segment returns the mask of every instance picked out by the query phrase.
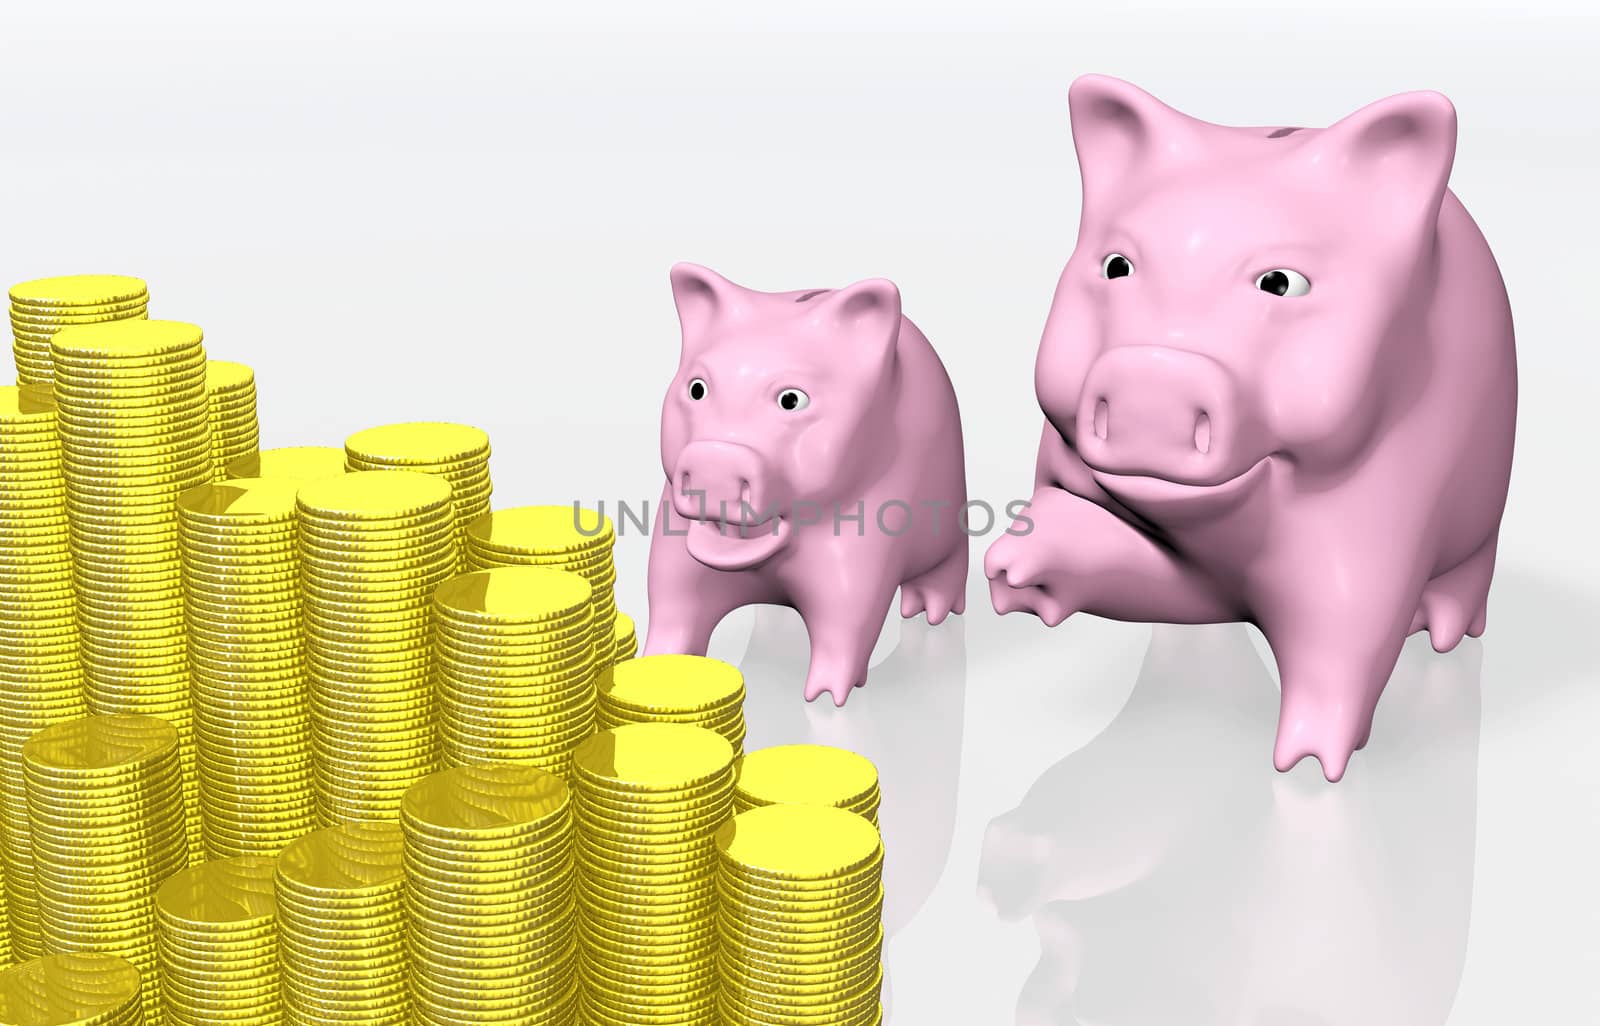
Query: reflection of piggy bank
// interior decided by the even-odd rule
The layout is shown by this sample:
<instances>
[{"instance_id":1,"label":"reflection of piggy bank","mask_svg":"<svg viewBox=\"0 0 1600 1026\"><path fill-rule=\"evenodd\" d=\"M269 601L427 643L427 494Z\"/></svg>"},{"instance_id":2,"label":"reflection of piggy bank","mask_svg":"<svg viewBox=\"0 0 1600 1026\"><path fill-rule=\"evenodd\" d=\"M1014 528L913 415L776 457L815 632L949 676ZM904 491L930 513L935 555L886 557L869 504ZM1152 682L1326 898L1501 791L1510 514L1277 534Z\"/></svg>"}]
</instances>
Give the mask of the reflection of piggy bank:
<instances>
[{"instance_id":1,"label":"reflection of piggy bank","mask_svg":"<svg viewBox=\"0 0 1600 1026\"><path fill-rule=\"evenodd\" d=\"M742 288L701 267L677 265L670 276L682 326L682 357L663 407L661 446L666 479L649 560L649 625L646 653L704 653L717 623L733 609L759 602L793 606L804 620L812 647L804 697L829 692L837 705L866 680L868 660L896 588L902 588L902 616L926 612L932 624L964 608L968 537L957 517L965 511L965 485L961 432L955 395L945 370L924 335L902 314L899 292L889 281L868 280L844 289L767 294Z\"/></svg>"},{"instance_id":2,"label":"reflection of piggy bank","mask_svg":"<svg viewBox=\"0 0 1600 1026\"><path fill-rule=\"evenodd\" d=\"M1509 302L1487 243L1447 185L1456 140L1456 114L1442 95L1414 92L1372 104L1325 130L1218 127L1186 117L1123 82L1089 76L1074 83L1069 101L1085 191L1078 244L1061 277L1037 359L1036 387L1047 421L1039 453L1029 535L1006 534L988 551L985 567L998 611L1029 610L1052 624L1079 610L1119 619L1192 623L1246 620L1260 625L1279 663L1282 691L1274 762L1281 770L1312 754L1335 781L1370 733L1373 711L1407 635L1425 627L1440 652L1481 631L1512 457L1516 372Z\"/></svg>"},{"instance_id":3,"label":"reflection of piggy bank","mask_svg":"<svg viewBox=\"0 0 1600 1026\"><path fill-rule=\"evenodd\" d=\"M1473 892L1482 647L1472 642L1441 658L1418 639L1403 648L1380 720L1404 741L1370 754L1378 769L1335 790L1271 773L1240 744L1270 721L1275 688L1244 627L1158 627L1126 707L1103 733L1041 774L1018 806L991 822L984 839L978 887L1005 919L1030 917L1039 934L1041 957L1018 998L1017 1026L1442 1026L1462 980Z\"/></svg>"}]
</instances>

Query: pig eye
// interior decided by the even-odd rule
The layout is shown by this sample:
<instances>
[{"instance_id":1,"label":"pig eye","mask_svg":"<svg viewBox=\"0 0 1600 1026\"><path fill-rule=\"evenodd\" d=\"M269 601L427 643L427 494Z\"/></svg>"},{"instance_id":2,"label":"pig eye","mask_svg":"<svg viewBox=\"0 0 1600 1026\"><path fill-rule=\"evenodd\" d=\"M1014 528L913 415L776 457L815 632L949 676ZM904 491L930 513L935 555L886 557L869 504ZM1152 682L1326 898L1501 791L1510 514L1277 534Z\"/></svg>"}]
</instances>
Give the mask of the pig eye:
<instances>
[{"instance_id":1,"label":"pig eye","mask_svg":"<svg viewBox=\"0 0 1600 1026\"><path fill-rule=\"evenodd\" d=\"M790 388L778 393L778 404L784 411L793 411L803 409L809 406L810 401L808 395L801 390Z\"/></svg>"},{"instance_id":2,"label":"pig eye","mask_svg":"<svg viewBox=\"0 0 1600 1026\"><path fill-rule=\"evenodd\" d=\"M1269 271L1257 278L1255 284L1258 289L1281 297L1296 297L1308 294L1311 284L1305 276L1291 269L1283 268Z\"/></svg>"},{"instance_id":3,"label":"pig eye","mask_svg":"<svg viewBox=\"0 0 1600 1026\"><path fill-rule=\"evenodd\" d=\"M1130 276L1134 269L1130 260L1122 254L1112 252L1103 259L1101 270L1102 276L1107 279L1112 279Z\"/></svg>"},{"instance_id":4,"label":"pig eye","mask_svg":"<svg viewBox=\"0 0 1600 1026\"><path fill-rule=\"evenodd\" d=\"M698 401L705 398L708 392L708 387L706 382L702 379L696 378L689 383L688 390L688 394L691 400Z\"/></svg>"}]
</instances>

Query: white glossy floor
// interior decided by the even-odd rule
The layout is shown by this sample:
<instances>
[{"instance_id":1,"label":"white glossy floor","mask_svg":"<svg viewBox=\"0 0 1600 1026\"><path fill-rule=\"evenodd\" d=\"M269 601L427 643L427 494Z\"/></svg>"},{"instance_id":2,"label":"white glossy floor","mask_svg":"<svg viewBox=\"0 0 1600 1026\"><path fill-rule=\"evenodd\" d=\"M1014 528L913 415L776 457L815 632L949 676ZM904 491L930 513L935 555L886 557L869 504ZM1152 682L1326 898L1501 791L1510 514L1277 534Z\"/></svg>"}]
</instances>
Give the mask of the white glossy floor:
<instances>
[{"instance_id":1,"label":"white glossy floor","mask_svg":"<svg viewBox=\"0 0 1600 1026\"><path fill-rule=\"evenodd\" d=\"M842 709L802 703L805 629L793 612L763 607L728 621L713 651L742 665L750 687L750 747L804 739L849 746L878 760L885 791L889 1022L1091 1026L1410 1026L1496 1022L1495 1007L1543 1008L1559 1022L1592 1021L1596 915L1594 801L1587 749L1599 705L1593 661L1578 642L1594 603L1510 571L1496 590L1492 633L1445 656L1412 638L1381 705L1372 741L1340 785L1328 785L1309 762L1282 776L1269 765L1277 696L1270 655L1250 628L1125 625L1082 618L1054 631L982 609L934 629L921 620L890 624L870 683Z\"/></svg>"}]
</instances>

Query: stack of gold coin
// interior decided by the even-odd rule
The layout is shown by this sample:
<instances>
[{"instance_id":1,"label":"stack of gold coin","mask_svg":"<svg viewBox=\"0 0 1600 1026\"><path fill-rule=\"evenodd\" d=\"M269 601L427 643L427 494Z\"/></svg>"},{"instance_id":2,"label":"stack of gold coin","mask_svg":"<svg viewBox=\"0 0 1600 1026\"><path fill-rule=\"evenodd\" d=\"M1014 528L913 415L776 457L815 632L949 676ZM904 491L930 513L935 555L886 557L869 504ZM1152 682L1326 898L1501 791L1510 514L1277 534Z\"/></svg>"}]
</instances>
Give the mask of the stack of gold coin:
<instances>
[{"instance_id":1,"label":"stack of gold coin","mask_svg":"<svg viewBox=\"0 0 1600 1026\"><path fill-rule=\"evenodd\" d=\"M278 858L276 893L284 1022L293 1026L324 1026L329 1023L361 1023L370 1026L408 1026L404 900L403 835L398 824L367 821L319 830L289 845Z\"/></svg>"},{"instance_id":2,"label":"stack of gold coin","mask_svg":"<svg viewBox=\"0 0 1600 1026\"><path fill-rule=\"evenodd\" d=\"M202 330L193 325L167 321L128 320L65 328L53 337L54 385L71 538L81 656L89 711L96 713L139 713L164 717L178 729L184 769L191 848L200 851L200 822L196 789L176 508L177 495L212 478Z\"/></svg>"},{"instance_id":3,"label":"stack of gold coin","mask_svg":"<svg viewBox=\"0 0 1600 1026\"><path fill-rule=\"evenodd\" d=\"M578 844L578 895L584 1023L590 1026L669 1022L697 1026L716 1022L716 858L714 834L731 812L733 748L712 730L681 724L646 722L600 732L580 745L573 757Z\"/></svg>"},{"instance_id":4,"label":"stack of gold coin","mask_svg":"<svg viewBox=\"0 0 1600 1026\"><path fill-rule=\"evenodd\" d=\"M435 652L440 737L445 764L452 765L515 761L565 778L569 772L571 750L595 730L595 689L591 669L590 588L580 575L538 567L506 567L460 575L440 586L434 596Z\"/></svg>"},{"instance_id":5,"label":"stack of gold coin","mask_svg":"<svg viewBox=\"0 0 1600 1026\"><path fill-rule=\"evenodd\" d=\"M311 744L297 524L297 482L283 479L235 479L202 485L183 493L177 501L200 796L206 854L215 859L249 855L272 855L314 827Z\"/></svg>"},{"instance_id":6,"label":"stack of gold coin","mask_svg":"<svg viewBox=\"0 0 1600 1026\"><path fill-rule=\"evenodd\" d=\"M252 369L239 363L212 360L207 363L207 387L209 396L214 476L219 479L226 477L226 468L232 463L257 453L259 444L259 428L255 379Z\"/></svg>"},{"instance_id":7,"label":"stack of gold coin","mask_svg":"<svg viewBox=\"0 0 1600 1026\"><path fill-rule=\"evenodd\" d=\"M226 476L230 478L282 478L306 481L343 474L346 470L346 457L342 448L305 446L270 449L240 457L226 467Z\"/></svg>"},{"instance_id":8,"label":"stack of gold coin","mask_svg":"<svg viewBox=\"0 0 1600 1026\"><path fill-rule=\"evenodd\" d=\"M158 891L155 899L161 986L167 1020L176 1026L212 1026L227 1023L265 1024L281 1021L273 858L238 857L205 862L174 875Z\"/></svg>"},{"instance_id":9,"label":"stack of gold coin","mask_svg":"<svg viewBox=\"0 0 1600 1026\"><path fill-rule=\"evenodd\" d=\"M25 959L41 954L39 915L21 758L22 744L41 728L85 714L72 588L72 563L53 394L48 384L0 387L0 837L3 841L5 892L14 957Z\"/></svg>"},{"instance_id":10,"label":"stack of gold coin","mask_svg":"<svg viewBox=\"0 0 1600 1026\"><path fill-rule=\"evenodd\" d=\"M722 827L716 835L721 1023L731 1026L766 1026L777 1023L826 1023L832 1026L870 1026L881 1021L882 872L883 850L877 829L860 816L834 807L775 804L740 813Z\"/></svg>"},{"instance_id":11,"label":"stack of gold coin","mask_svg":"<svg viewBox=\"0 0 1600 1026\"><path fill-rule=\"evenodd\" d=\"M492 488L489 466L490 444L487 434L480 429L459 424L423 422L386 425L357 432L346 440L347 467L352 471L392 469L418 471L443 477L451 484L458 542L466 525L489 511Z\"/></svg>"},{"instance_id":12,"label":"stack of gold coin","mask_svg":"<svg viewBox=\"0 0 1600 1026\"><path fill-rule=\"evenodd\" d=\"M612 662L620 662L634 658L637 653L637 642L635 621L629 616L619 612L616 617L614 628L614 646Z\"/></svg>"},{"instance_id":13,"label":"stack of gold coin","mask_svg":"<svg viewBox=\"0 0 1600 1026\"><path fill-rule=\"evenodd\" d=\"M33 280L12 287L10 293L15 359L20 383L49 383L52 379L51 339L57 331L68 326L146 317L148 295L145 283L138 278L110 275L74 275Z\"/></svg>"},{"instance_id":14,"label":"stack of gold coin","mask_svg":"<svg viewBox=\"0 0 1600 1026\"><path fill-rule=\"evenodd\" d=\"M5 875L2 861L0 861L0 965L10 964L16 960L12 938L12 931L9 912L9 903L6 897L5 886Z\"/></svg>"},{"instance_id":15,"label":"stack of gold coin","mask_svg":"<svg viewBox=\"0 0 1600 1026\"><path fill-rule=\"evenodd\" d=\"M716 731L732 745L736 756L742 754L746 728L742 709L745 696L744 679L738 668L719 660L701 656L664 654L631 659L603 670L597 681L599 727L605 730L628 723L659 722L687 723Z\"/></svg>"},{"instance_id":16,"label":"stack of gold coin","mask_svg":"<svg viewBox=\"0 0 1600 1026\"><path fill-rule=\"evenodd\" d=\"M141 1026L142 1022L140 971L124 959L105 953L80 952L48 955L0 970L0 1022L10 1026Z\"/></svg>"},{"instance_id":17,"label":"stack of gold coin","mask_svg":"<svg viewBox=\"0 0 1600 1026\"><path fill-rule=\"evenodd\" d=\"M573 817L568 785L558 778L531 767L496 765L452 768L435 773L413 785L402 802L412 1010L416 1024L452 1026L469 1023L572 1023L577 997Z\"/></svg>"},{"instance_id":18,"label":"stack of gold coin","mask_svg":"<svg viewBox=\"0 0 1600 1026\"><path fill-rule=\"evenodd\" d=\"M862 816L875 826L881 799L877 770L873 763L859 754L835 747L812 744L794 744L765 748L746 755L736 763L733 803L736 813L773 804L797 804L836 807Z\"/></svg>"},{"instance_id":19,"label":"stack of gold coin","mask_svg":"<svg viewBox=\"0 0 1600 1026\"><path fill-rule=\"evenodd\" d=\"M100 950L128 959L146 982L142 995L146 1022L161 1023L153 898L160 885L188 862L177 732L170 723L148 715L89 716L47 727L23 745L23 757L45 951Z\"/></svg>"},{"instance_id":20,"label":"stack of gold coin","mask_svg":"<svg viewBox=\"0 0 1600 1026\"><path fill-rule=\"evenodd\" d=\"M466 559L469 569L485 569L498 566L531 565L552 567L582 574L593 589L593 620L596 673L606 665L615 646L615 621L617 614L614 593L616 574L612 556L615 534L611 520L603 515L575 507L553 506L527 506L489 513L469 523L466 530Z\"/></svg>"},{"instance_id":21,"label":"stack of gold coin","mask_svg":"<svg viewBox=\"0 0 1600 1026\"><path fill-rule=\"evenodd\" d=\"M406 787L435 768L438 748L432 668L432 593L453 572L458 559L449 484L440 478L406 471L365 471L307 482L297 492L315 792L319 822L327 824L363 819L393 819Z\"/></svg>"}]
</instances>

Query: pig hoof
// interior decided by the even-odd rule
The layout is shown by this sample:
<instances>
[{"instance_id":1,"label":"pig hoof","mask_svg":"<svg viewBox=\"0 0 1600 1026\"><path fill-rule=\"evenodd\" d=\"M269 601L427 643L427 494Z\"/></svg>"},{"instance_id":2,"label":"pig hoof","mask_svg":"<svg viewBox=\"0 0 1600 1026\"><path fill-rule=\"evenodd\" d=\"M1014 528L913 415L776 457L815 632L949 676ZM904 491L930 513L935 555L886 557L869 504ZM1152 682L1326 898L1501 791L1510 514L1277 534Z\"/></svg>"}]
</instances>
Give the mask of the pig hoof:
<instances>
[{"instance_id":1,"label":"pig hoof","mask_svg":"<svg viewBox=\"0 0 1600 1026\"><path fill-rule=\"evenodd\" d=\"M1363 722L1341 708L1314 707L1285 698L1274 753L1274 765L1279 772L1287 772L1307 756L1316 758L1328 782L1337 782L1342 779L1354 752L1365 745L1371 729L1371 711L1367 712Z\"/></svg>"},{"instance_id":2,"label":"pig hoof","mask_svg":"<svg viewBox=\"0 0 1600 1026\"><path fill-rule=\"evenodd\" d=\"M1002 615L1018 611L1032 613L1048 626L1054 627L1064 621L1072 610L1051 594L1045 585L1028 585L1020 586L1010 583L1004 572L990 582L991 599L996 611Z\"/></svg>"}]
</instances>

